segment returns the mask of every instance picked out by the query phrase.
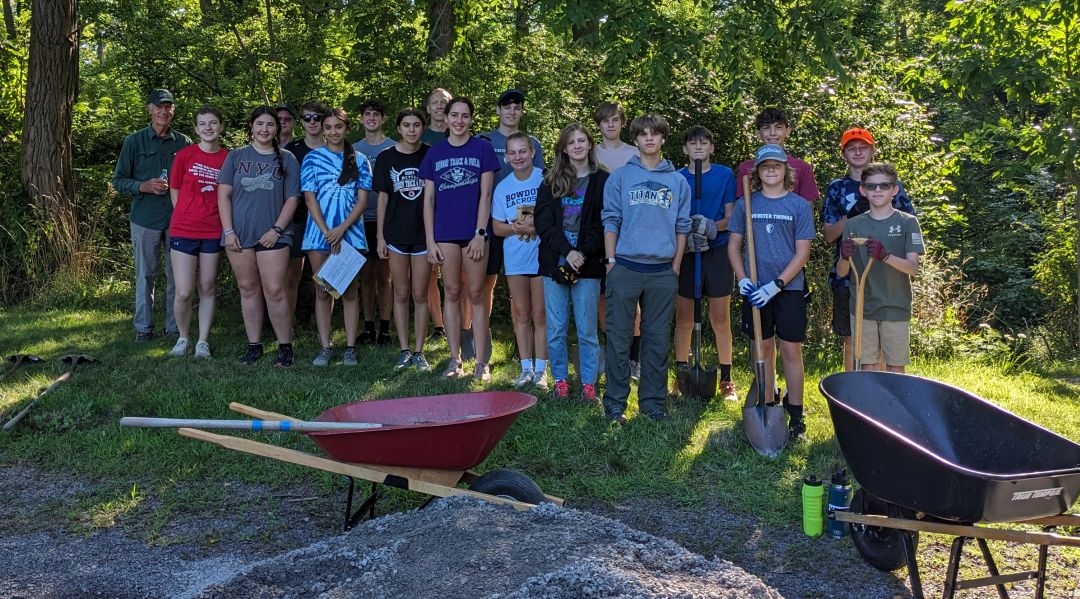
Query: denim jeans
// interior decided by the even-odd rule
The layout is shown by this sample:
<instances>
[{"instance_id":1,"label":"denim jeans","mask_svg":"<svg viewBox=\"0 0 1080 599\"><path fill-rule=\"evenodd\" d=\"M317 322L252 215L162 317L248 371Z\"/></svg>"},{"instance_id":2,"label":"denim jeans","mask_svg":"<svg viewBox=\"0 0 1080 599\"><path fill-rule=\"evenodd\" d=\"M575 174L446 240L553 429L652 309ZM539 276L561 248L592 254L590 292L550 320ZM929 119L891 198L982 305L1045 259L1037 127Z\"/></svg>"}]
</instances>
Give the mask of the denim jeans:
<instances>
[{"instance_id":1,"label":"denim jeans","mask_svg":"<svg viewBox=\"0 0 1080 599\"><path fill-rule=\"evenodd\" d=\"M547 325L547 339L549 362L554 380L568 380L568 334L571 303L578 336L580 370L579 375L581 383L595 385L597 380L597 363L599 356L599 346L597 332L598 308L600 279L580 279L572 285L562 285L547 277L543 277Z\"/></svg>"}]
</instances>

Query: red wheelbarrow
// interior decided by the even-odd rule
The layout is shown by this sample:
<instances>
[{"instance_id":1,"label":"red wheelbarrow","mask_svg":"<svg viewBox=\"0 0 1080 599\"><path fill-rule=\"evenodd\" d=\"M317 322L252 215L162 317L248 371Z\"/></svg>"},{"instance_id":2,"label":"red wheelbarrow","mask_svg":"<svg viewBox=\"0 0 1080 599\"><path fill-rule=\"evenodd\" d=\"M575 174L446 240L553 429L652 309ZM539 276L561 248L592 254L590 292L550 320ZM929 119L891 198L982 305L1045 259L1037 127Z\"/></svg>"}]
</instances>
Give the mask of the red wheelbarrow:
<instances>
[{"instance_id":1,"label":"red wheelbarrow","mask_svg":"<svg viewBox=\"0 0 1080 599\"><path fill-rule=\"evenodd\" d=\"M315 468L348 477L348 488L345 527L349 528L364 516L373 517L381 485L424 493L436 497L463 495L527 510L544 501L563 506L564 499L545 495L536 483L523 473L508 469L497 469L481 475L471 469L483 461L522 412L536 404L536 398L524 393L496 391L354 402L331 408L310 422L236 403L229 404L230 410L264 421L285 421L276 430L299 430L301 425L356 423L365 427L351 430L331 430L306 433L330 458L243 438L184 427L178 429L179 435L216 444L229 449ZM371 492L354 512L352 505L356 478L371 482ZM254 426L253 430L273 430L269 427Z\"/></svg>"}]
</instances>

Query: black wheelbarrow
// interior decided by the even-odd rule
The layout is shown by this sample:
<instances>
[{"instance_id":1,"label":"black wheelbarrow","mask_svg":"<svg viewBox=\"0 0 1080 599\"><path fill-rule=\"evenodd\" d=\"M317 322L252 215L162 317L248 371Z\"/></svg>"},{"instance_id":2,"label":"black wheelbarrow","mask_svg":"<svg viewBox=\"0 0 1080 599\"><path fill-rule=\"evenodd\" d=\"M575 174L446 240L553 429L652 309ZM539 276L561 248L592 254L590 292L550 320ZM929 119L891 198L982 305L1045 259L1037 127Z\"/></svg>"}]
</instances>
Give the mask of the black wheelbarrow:
<instances>
[{"instance_id":1,"label":"black wheelbarrow","mask_svg":"<svg viewBox=\"0 0 1080 599\"><path fill-rule=\"evenodd\" d=\"M1059 526L1080 526L1080 516L1064 515L1080 494L1080 445L960 389L920 377L892 373L863 371L838 373L824 378L818 386L828 403L839 445L851 472L860 485L849 511L834 511L829 517L851 524L853 541L866 562L882 570L895 570L907 564L914 598L923 597L915 553L918 530L955 536L942 596L952 598L957 590L996 585L1000 597L1008 597L1006 584L1034 578L1036 598L1043 597L1048 546L1056 545L1080 546L1080 537L1056 534L1052 531ZM987 543L987 538L1039 545L1039 560L1037 570L1007 574L999 573ZM991 576L970 580L957 580L963 543L973 539L978 543ZM1025 523L1044 527L1041 532L986 526L991 523Z\"/></svg>"}]
</instances>

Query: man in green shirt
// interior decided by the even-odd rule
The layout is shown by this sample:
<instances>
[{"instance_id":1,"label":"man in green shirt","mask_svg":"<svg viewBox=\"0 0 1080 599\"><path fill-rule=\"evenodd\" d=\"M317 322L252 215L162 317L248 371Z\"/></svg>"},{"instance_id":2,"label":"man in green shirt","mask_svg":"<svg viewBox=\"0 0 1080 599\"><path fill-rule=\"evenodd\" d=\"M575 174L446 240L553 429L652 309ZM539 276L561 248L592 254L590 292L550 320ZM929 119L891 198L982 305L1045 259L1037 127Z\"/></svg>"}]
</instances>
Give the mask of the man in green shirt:
<instances>
[{"instance_id":1,"label":"man in green shirt","mask_svg":"<svg viewBox=\"0 0 1080 599\"><path fill-rule=\"evenodd\" d=\"M150 93L147 108L150 118L149 126L128 136L124 141L114 172L113 185L117 192L131 197L132 201L129 220L134 254L135 280L135 317L136 341L149 341L153 336L152 312L156 279L163 248L167 248L169 243L168 229L173 207L169 193L168 177L174 156L181 149L192 143L187 136L170 128L174 113L174 97L168 89L155 89ZM166 252L164 259L167 286L165 333L167 337L178 335L173 313L174 285L171 263Z\"/></svg>"}]
</instances>

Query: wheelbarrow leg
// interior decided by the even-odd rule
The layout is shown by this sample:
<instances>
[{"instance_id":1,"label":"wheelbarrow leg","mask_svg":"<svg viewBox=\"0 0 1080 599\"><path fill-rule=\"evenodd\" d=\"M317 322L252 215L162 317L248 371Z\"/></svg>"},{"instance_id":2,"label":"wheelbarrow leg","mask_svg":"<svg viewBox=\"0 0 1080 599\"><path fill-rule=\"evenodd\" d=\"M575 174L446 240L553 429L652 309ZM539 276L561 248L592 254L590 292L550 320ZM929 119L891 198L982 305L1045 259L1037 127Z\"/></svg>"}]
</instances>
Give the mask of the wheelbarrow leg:
<instances>
[{"instance_id":1,"label":"wheelbarrow leg","mask_svg":"<svg viewBox=\"0 0 1080 599\"><path fill-rule=\"evenodd\" d=\"M906 557L909 578L913 599L924 599L923 589L921 582L921 578L918 567L915 545L911 531L900 531Z\"/></svg>"},{"instance_id":2,"label":"wheelbarrow leg","mask_svg":"<svg viewBox=\"0 0 1080 599\"><path fill-rule=\"evenodd\" d=\"M1040 545L1039 550L1035 594L1035 599L1044 599L1044 590L1046 579L1046 568L1048 555L1049 545ZM1043 532L1052 532L1055 527L1045 527Z\"/></svg>"},{"instance_id":3,"label":"wheelbarrow leg","mask_svg":"<svg viewBox=\"0 0 1080 599\"><path fill-rule=\"evenodd\" d=\"M1000 574L995 561L991 553L987 541L979 536L976 540L981 551L991 577L999 577ZM1009 599L1009 594L1003 583L995 585L1000 599Z\"/></svg>"},{"instance_id":4,"label":"wheelbarrow leg","mask_svg":"<svg viewBox=\"0 0 1080 599\"><path fill-rule=\"evenodd\" d=\"M966 537L956 537L953 541L950 552L950 556L943 586L943 599L952 599L955 593L963 547L967 539Z\"/></svg>"}]
</instances>

